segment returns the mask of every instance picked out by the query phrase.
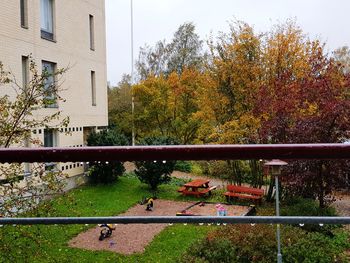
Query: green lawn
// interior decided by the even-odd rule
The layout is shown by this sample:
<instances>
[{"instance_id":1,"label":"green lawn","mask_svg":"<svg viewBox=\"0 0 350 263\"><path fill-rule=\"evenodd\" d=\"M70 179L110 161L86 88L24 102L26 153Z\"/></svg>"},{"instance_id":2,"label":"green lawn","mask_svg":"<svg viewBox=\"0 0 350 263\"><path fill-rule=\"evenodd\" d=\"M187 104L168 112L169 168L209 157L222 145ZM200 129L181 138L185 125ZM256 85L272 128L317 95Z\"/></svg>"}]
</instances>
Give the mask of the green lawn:
<instances>
[{"instance_id":1,"label":"green lawn","mask_svg":"<svg viewBox=\"0 0 350 263\"><path fill-rule=\"evenodd\" d=\"M143 254L135 254L131 256L125 256L109 252L95 252L67 247L67 242L82 231L95 226L75 225L59 225L57 226L5 226L0 228L0 262L104 262L108 261L117 262L175 262L194 241L204 237L209 230L214 227L187 225L173 225L168 227L155 238ZM109 186L84 186L74 190L64 196L47 203L41 211L31 216L109 216L116 215L125 211L146 196L150 196L147 186L139 182L135 177L121 177L116 184ZM178 186L174 184L160 186L159 198L174 200L195 200L197 199L183 197L176 192ZM222 200L221 195L214 195L211 199ZM39 242L37 243L30 237L34 235ZM50 214L46 211L45 207L49 207Z\"/></svg>"},{"instance_id":2,"label":"green lawn","mask_svg":"<svg viewBox=\"0 0 350 263\"><path fill-rule=\"evenodd\" d=\"M6 226L0 227L0 263L5 262L115 262L178 262L183 253L197 240L204 238L208 232L218 228L214 226L184 225L180 224L169 226L153 239L143 254L137 254L126 256L110 252L100 251L91 251L73 248L69 248L67 244L70 239L89 228L96 226L94 225L21 226ZM44 203L40 210L28 216L112 216L124 212L141 200L141 198L151 195L146 185L140 183L138 179L129 175L120 178L118 182L109 186L83 186L49 202ZM182 182L175 178L171 184L163 185L159 189L158 197L163 199L183 201L188 200L197 200L197 198L181 196L176 190ZM302 215L307 214L314 210L315 202L307 200L300 200L289 207L288 204L282 204L282 213ZM266 203L263 207L259 207L259 215L274 215L274 205ZM225 202L221 191L216 191L208 201ZM330 227L325 226L321 228L326 230Z\"/></svg>"}]
</instances>

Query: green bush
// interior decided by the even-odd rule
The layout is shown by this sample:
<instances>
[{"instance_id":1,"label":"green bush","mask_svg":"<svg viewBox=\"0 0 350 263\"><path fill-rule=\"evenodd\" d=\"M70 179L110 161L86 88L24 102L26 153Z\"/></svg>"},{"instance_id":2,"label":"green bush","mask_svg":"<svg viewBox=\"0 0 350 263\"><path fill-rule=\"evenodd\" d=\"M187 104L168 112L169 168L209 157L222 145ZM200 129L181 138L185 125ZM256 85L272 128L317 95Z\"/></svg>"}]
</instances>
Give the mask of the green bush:
<instances>
[{"instance_id":1,"label":"green bush","mask_svg":"<svg viewBox=\"0 0 350 263\"><path fill-rule=\"evenodd\" d=\"M188 262L198 262L193 259L195 258L199 258L205 262L259 262L266 263L275 261L276 246L274 230L272 226L261 225L257 225L253 227L249 225L237 225L235 226L228 226L220 229L220 230L210 233L207 238L200 243L192 246L183 257L183 262L192 257L192 261ZM225 254L224 249L228 249L229 252ZM200 251L209 251L208 253Z\"/></svg>"},{"instance_id":2,"label":"green bush","mask_svg":"<svg viewBox=\"0 0 350 263\"><path fill-rule=\"evenodd\" d=\"M190 173L192 170L192 164L190 162L186 161L177 161L175 165L174 170L184 172Z\"/></svg>"},{"instance_id":3,"label":"green bush","mask_svg":"<svg viewBox=\"0 0 350 263\"><path fill-rule=\"evenodd\" d=\"M192 167L191 168L191 172L194 174L199 175L206 174L203 171L201 166L198 161L193 162L193 161L191 163Z\"/></svg>"},{"instance_id":4,"label":"green bush","mask_svg":"<svg viewBox=\"0 0 350 263\"><path fill-rule=\"evenodd\" d=\"M216 161L197 161L196 164L203 175L205 175L213 177L220 178L224 180L229 180L230 178L230 170L226 161L218 161L214 160Z\"/></svg>"},{"instance_id":5,"label":"green bush","mask_svg":"<svg viewBox=\"0 0 350 263\"><path fill-rule=\"evenodd\" d=\"M248 225L234 225L221 228L209 234L207 238L189 248L182 258L182 262L267 262L275 262L277 249L275 231L276 233L276 226L268 225L258 225L254 226ZM299 228L291 226L282 226L281 230L283 262L342 262L341 254L350 247L348 240L348 236L347 232L337 231L333 237L326 236L320 233L309 233Z\"/></svg>"},{"instance_id":6,"label":"green bush","mask_svg":"<svg viewBox=\"0 0 350 263\"><path fill-rule=\"evenodd\" d=\"M281 215L284 216L336 216L336 210L332 207L320 208L318 204L315 200L311 199L307 199L299 197L300 198L294 198L286 200L282 203L281 208ZM305 230L311 232L319 232L331 236L333 235L331 230L339 227L339 225L327 225L321 226L317 224L306 224L301 227Z\"/></svg>"},{"instance_id":7,"label":"green bush","mask_svg":"<svg viewBox=\"0 0 350 263\"><path fill-rule=\"evenodd\" d=\"M303 236L299 239L295 243L290 246L283 247L284 262L299 262L310 263L317 262L321 263L336 262L346 262L341 257L341 255L344 250L349 248L349 242L348 237L346 233L341 233L337 234L332 238L324 235L320 233L312 233Z\"/></svg>"},{"instance_id":8,"label":"green bush","mask_svg":"<svg viewBox=\"0 0 350 263\"><path fill-rule=\"evenodd\" d=\"M319 208L319 206L315 200L298 197L299 198L295 198L284 200L281 206L281 215L286 216L336 216L336 212L334 208L332 207L323 208Z\"/></svg>"},{"instance_id":9,"label":"green bush","mask_svg":"<svg viewBox=\"0 0 350 263\"><path fill-rule=\"evenodd\" d=\"M210 175L210 165L209 161L196 161L195 164L197 165L194 165L200 168L196 168L201 171L201 174L206 175Z\"/></svg>"},{"instance_id":10,"label":"green bush","mask_svg":"<svg viewBox=\"0 0 350 263\"><path fill-rule=\"evenodd\" d=\"M236 252L237 248L233 246L231 242L227 239L209 239L207 238L202 241L196 243L192 245L191 253L187 253L182 256L181 262L198 263L215 263L220 262L224 263L237 262L234 260L236 257Z\"/></svg>"},{"instance_id":11,"label":"green bush","mask_svg":"<svg viewBox=\"0 0 350 263\"><path fill-rule=\"evenodd\" d=\"M113 183L117 180L118 176L122 175L125 170L122 162L115 161L111 161L107 163L103 162L91 162L89 172L88 174L90 183L93 184L100 184L98 183L106 184ZM113 146L128 145L128 139L116 129L107 129L109 130L104 130L98 133L91 133L87 140L89 146Z\"/></svg>"},{"instance_id":12,"label":"green bush","mask_svg":"<svg viewBox=\"0 0 350 263\"><path fill-rule=\"evenodd\" d=\"M188 180L180 178L172 177L170 182L167 183L170 185L178 186L182 186L186 183L190 181L188 178Z\"/></svg>"},{"instance_id":13,"label":"green bush","mask_svg":"<svg viewBox=\"0 0 350 263\"><path fill-rule=\"evenodd\" d=\"M158 186L161 184L170 182L171 178L170 176L174 169L176 161L169 161L156 160L152 161L135 161L136 168L135 173L141 182L148 184L153 191L157 191ZM148 137L141 141L140 145L174 145L178 143L171 138L167 137Z\"/></svg>"}]
</instances>

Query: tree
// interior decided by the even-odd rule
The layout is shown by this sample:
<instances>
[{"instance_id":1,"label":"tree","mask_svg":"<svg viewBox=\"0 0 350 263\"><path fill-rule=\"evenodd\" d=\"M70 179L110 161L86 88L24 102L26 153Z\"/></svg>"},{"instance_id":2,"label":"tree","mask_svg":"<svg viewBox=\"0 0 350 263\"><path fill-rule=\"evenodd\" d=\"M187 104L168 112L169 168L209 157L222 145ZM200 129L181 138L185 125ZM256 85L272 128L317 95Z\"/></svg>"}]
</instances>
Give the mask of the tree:
<instances>
[{"instance_id":1,"label":"tree","mask_svg":"<svg viewBox=\"0 0 350 263\"><path fill-rule=\"evenodd\" d=\"M41 146L41 141L36 138L32 131L39 128L54 129L67 126L69 121L68 117L64 118L59 110L49 110L55 112L47 114L43 109L65 100L60 95L62 78L67 69L60 69L52 73L45 70L41 72L37 67L34 61L30 58L29 74L30 80L22 85L17 82L15 77L11 72L7 71L0 61L0 87L5 95L0 98L0 147L6 148L27 146L31 145L35 147ZM12 217L25 214L30 217L47 216L54 214L54 209L46 199L63 192L65 184L65 176L61 171L54 169L48 169L47 165L34 163L29 165L30 169L30 175L24 173L24 165L16 163L12 164L0 164L0 216ZM6 228L0 230L0 239L5 241L0 243L0 254L5 262L15 262L20 258L25 260L27 253L33 253L28 250L21 250L21 255L17 254L16 248L9 241L13 238L24 237L23 245L29 244L38 253L43 253L46 245L39 241L40 232L29 228L16 226L16 236L5 239L1 235L8 235Z\"/></svg>"},{"instance_id":2,"label":"tree","mask_svg":"<svg viewBox=\"0 0 350 263\"><path fill-rule=\"evenodd\" d=\"M154 76L150 76L146 79L133 87L133 91L135 98L135 125L137 133L139 137L154 136L168 136L177 139L180 143L185 144L193 143L198 138L198 129L200 128L201 122L197 115L199 110L198 99L200 93L206 84L206 79L204 75L196 70L192 69L185 69L181 76L174 72L167 77L162 76L158 77Z\"/></svg>"},{"instance_id":3,"label":"tree","mask_svg":"<svg viewBox=\"0 0 350 263\"><path fill-rule=\"evenodd\" d=\"M204 57L202 53L202 42L195 31L195 26L191 23L185 23L178 28L169 44L164 41L160 41L153 47L146 46L140 50L139 59L136 64L141 81L133 87L133 93L135 97L135 124L137 137L154 136L168 136L176 138L183 144L193 143L197 139L198 131L200 127L200 120L196 114L198 110L197 97L206 81L202 73Z\"/></svg>"},{"instance_id":4,"label":"tree","mask_svg":"<svg viewBox=\"0 0 350 263\"><path fill-rule=\"evenodd\" d=\"M131 79L130 75L123 75L123 77L116 87L108 90L108 107L109 125L118 127L122 133L126 135L130 142L131 141L132 133L132 111L131 104L132 100Z\"/></svg>"},{"instance_id":5,"label":"tree","mask_svg":"<svg viewBox=\"0 0 350 263\"><path fill-rule=\"evenodd\" d=\"M143 80L152 75L159 76L167 71L168 49L168 47L165 41L158 41L154 47L149 47L151 46L146 45L140 49L139 58L136 62L136 68L140 79Z\"/></svg>"},{"instance_id":6,"label":"tree","mask_svg":"<svg viewBox=\"0 0 350 263\"><path fill-rule=\"evenodd\" d=\"M151 76L161 77L161 75L168 76L172 73L175 72L180 75L187 68L195 69L199 70L203 68L203 64L204 56L202 50L203 42L195 31L195 27L193 23L183 23L174 34L172 40L167 44L165 40L157 42L153 48L147 45L140 49L139 58L136 63L136 67L140 80L144 80Z\"/></svg>"},{"instance_id":7,"label":"tree","mask_svg":"<svg viewBox=\"0 0 350 263\"><path fill-rule=\"evenodd\" d=\"M266 55L268 77L266 82L260 87L255 112L260 116L261 124L259 131L260 141L266 143L342 143L347 136L350 125L348 119L350 112L349 89L349 76L345 74L340 65L327 55L324 51L324 45L317 40L311 41L303 35L299 29L288 23L285 28L280 27L271 35ZM318 199L321 208L325 208L329 196L334 189L345 184L344 179L348 169L347 162L319 160L315 161L299 161L290 161L289 168L285 169L284 185L288 193Z\"/></svg>"},{"instance_id":8,"label":"tree","mask_svg":"<svg viewBox=\"0 0 350 263\"><path fill-rule=\"evenodd\" d=\"M255 96L262 78L261 57L261 36L255 34L253 28L244 22L237 21L231 25L231 29L230 34L222 34L218 39L217 43L209 42L209 47L211 51L208 67L211 80L209 88L204 91L200 106L202 110L203 121L208 122L203 132L203 140L207 142L224 143L249 143L256 133L259 122L252 113L252 109L255 102L256 96ZM211 129L206 128L211 126Z\"/></svg>"},{"instance_id":9,"label":"tree","mask_svg":"<svg viewBox=\"0 0 350 263\"><path fill-rule=\"evenodd\" d=\"M167 62L167 73L170 74L173 72L175 72L180 75L187 68L191 68L200 69L202 65L203 60L202 47L202 42L199 36L195 31L195 27L193 23L183 23L178 29L175 33L173 37L172 41L167 48L169 56Z\"/></svg>"},{"instance_id":10,"label":"tree","mask_svg":"<svg viewBox=\"0 0 350 263\"><path fill-rule=\"evenodd\" d=\"M349 74L350 72L350 49L348 46L344 46L337 49L333 52L333 56L336 62L339 62L344 74Z\"/></svg>"},{"instance_id":11,"label":"tree","mask_svg":"<svg viewBox=\"0 0 350 263\"><path fill-rule=\"evenodd\" d=\"M143 138L150 136L167 136L169 132L171 120L171 112L169 107L170 103L171 91L166 79L162 76L158 77L154 76L149 76L147 79L138 84L133 87L133 92L135 99L135 112L134 119L135 123L136 137Z\"/></svg>"},{"instance_id":12,"label":"tree","mask_svg":"<svg viewBox=\"0 0 350 263\"><path fill-rule=\"evenodd\" d=\"M200 114L198 114L202 121L202 125L199 130L199 138L206 143L234 144L255 142L256 137L259 125L259 119L255 117L252 111L255 104L256 94L262 79L263 71L261 64L262 60L262 36L255 33L252 27L245 23L240 21L236 21L230 25L230 34L221 34L216 42L212 40L209 42L210 54L207 67L209 72L208 84L201 95L200 102ZM246 163L239 161L227 161L227 165L229 173L228 178L235 183L240 184L247 180L243 177L247 174L245 170ZM255 160L248 163L255 172L250 176L255 185L261 185L261 173L259 169L254 169L258 166ZM254 176L256 179L254 183Z\"/></svg>"},{"instance_id":13,"label":"tree","mask_svg":"<svg viewBox=\"0 0 350 263\"><path fill-rule=\"evenodd\" d=\"M67 69L60 69L53 73L45 71L41 72L37 69L35 62L31 59L29 68L31 80L23 86L18 83L15 77L11 72L5 71L3 64L0 63L0 84L2 89L6 89L6 93L15 93L15 97L5 95L0 98L0 146L6 148L32 145L36 146L40 146L41 142L32 135L32 129L46 127L46 129L54 129L58 127L67 126L69 121L69 117L61 118L61 111L58 110L51 114L37 114L41 109L65 100L58 95L61 90L60 85L60 79ZM21 181L24 177L24 167L20 164L0 165L0 174L3 180L0 186L2 194L5 198L1 198L0 214L8 216L16 215L17 213L33 209L37 206L38 201L48 196L62 191L64 184L64 175L59 171L46 169L45 165L37 164L31 164L31 175L27 177L25 181ZM54 82L48 82L50 78ZM55 99L46 99L49 97Z\"/></svg>"},{"instance_id":14,"label":"tree","mask_svg":"<svg viewBox=\"0 0 350 263\"><path fill-rule=\"evenodd\" d=\"M136 174L140 181L149 185L152 191L156 192L160 184L166 183L172 180L170 176L174 169L176 161L169 161L155 160L153 161L139 161L135 162L136 166L135 174ZM173 145L177 144L176 141L168 137L146 137L141 143L141 145Z\"/></svg>"},{"instance_id":15,"label":"tree","mask_svg":"<svg viewBox=\"0 0 350 263\"><path fill-rule=\"evenodd\" d=\"M110 184L115 182L120 175L122 175L125 170L122 162L116 161L111 161L107 163L99 162L94 162L90 163L89 176L91 183L96 184L100 183L105 184ZM123 146L128 145L128 140L119 130L115 129L107 129L109 130L104 130L98 133L91 133L87 140L89 146Z\"/></svg>"},{"instance_id":16,"label":"tree","mask_svg":"<svg viewBox=\"0 0 350 263\"><path fill-rule=\"evenodd\" d=\"M0 118L0 146L7 148L13 145L17 145L22 143L28 139L30 143L37 144L37 141L34 141L31 135L31 129L40 127L55 128L59 127L63 125L67 126L70 117L61 118L62 112L58 110L53 113L48 115L42 114L33 116L41 109L46 108L65 100L59 95L61 90L60 85L60 79L67 69L58 69L54 74L47 71L39 72L34 61L31 59L29 70L32 78L27 84L22 85L17 82L15 76L10 72L6 72L0 62L0 84L8 84L2 87L8 93L16 94L14 99L7 95L0 97L1 104L0 109L1 113ZM54 81L49 81L50 78Z\"/></svg>"}]
</instances>

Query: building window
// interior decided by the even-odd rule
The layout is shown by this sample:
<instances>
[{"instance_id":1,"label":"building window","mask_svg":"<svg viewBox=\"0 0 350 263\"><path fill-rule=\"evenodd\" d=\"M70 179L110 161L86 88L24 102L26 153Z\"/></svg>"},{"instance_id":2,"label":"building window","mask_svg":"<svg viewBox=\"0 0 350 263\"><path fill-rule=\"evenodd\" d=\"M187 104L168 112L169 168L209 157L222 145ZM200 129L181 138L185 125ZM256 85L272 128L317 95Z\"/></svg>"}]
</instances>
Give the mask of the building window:
<instances>
[{"instance_id":1,"label":"building window","mask_svg":"<svg viewBox=\"0 0 350 263\"><path fill-rule=\"evenodd\" d=\"M56 147L57 145L57 131L53 129L45 129L44 132L44 147Z\"/></svg>"},{"instance_id":2,"label":"building window","mask_svg":"<svg viewBox=\"0 0 350 263\"><path fill-rule=\"evenodd\" d=\"M25 90L27 90L26 87L28 85L29 81L29 60L27 56L22 56L22 88Z\"/></svg>"},{"instance_id":3,"label":"building window","mask_svg":"<svg viewBox=\"0 0 350 263\"><path fill-rule=\"evenodd\" d=\"M22 56L22 87L25 92L27 92L27 86L29 82L29 60L27 56ZM31 168L29 163L24 163L24 176L29 176L31 173ZM30 139L29 134L24 140L24 147L29 148L30 146ZM36 134L36 132L34 129L33 133Z\"/></svg>"},{"instance_id":4,"label":"building window","mask_svg":"<svg viewBox=\"0 0 350 263\"><path fill-rule=\"evenodd\" d=\"M26 177L31 175L31 167L30 163L24 163L24 176ZM24 143L24 147L29 148L30 146L30 138L28 135L26 138L25 136Z\"/></svg>"},{"instance_id":5,"label":"building window","mask_svg":"<svg viewBox=\"0 0 350 263\"><path fill-rule=\"evenodd\" d=\"M42 73L44 77L44 90L45 88L44 95L45 93L44 101L45 107L50 108L57 108L56 93L55 73L56 65L55 63L44 61L42 61Z\"/></svg>"},{"instance_id":6,"label":"building window","mask_svg":"<svg viewBox=\"0 0 350 263\"><path fill-rule=\"evenodd\" d=\"M45 129L44 132L44 147L56 147L58 143L57 144L58 138L57 131L53 129ZM45 163L45 170L50 171L56 169L56 164L54 163Z\"/></svg>"},{"instance_id":7,"label":"building window","mask_svg":"<svg viewBox=\"0 0 350 263\"><path fill-rule=\"evenodd\" d=\"M95 50L95 46L94 33L94 16L90 15L89 16L89 23L90 39L90 48L91 50Z\"/></svg>"},{"instance_id":8,"label":"building window","mask_svg":"<svg viewBox=\"0 0 350 263\"><path fill-rule=\"evenodd\" d=\"M53 1L55 0L41 0L41 36L42 38L50 40L54 40L54 22L53 9L54 11L53 5Z\"/></svg>"},{"instance_id":9,"label":"building window","mask_svg":"<svg viewBox=\"0 0 350 263\"><path fill-rule=\"evenodd\" d=\"M28 3L27 1L29 0L20 0L20 12L21 26L24 28L28 29Z\"/></svg>"},{"instance_id":10,"label":"building window","mask_svg":"<svg viewBox=\"0 0 350 263\"><path fill-rule=\"evenodd\" d=\"M93 71L91 71L91 84L92 100L92 106L96 106L96 85L95 72Z\"/></svg>"}]
</instances>

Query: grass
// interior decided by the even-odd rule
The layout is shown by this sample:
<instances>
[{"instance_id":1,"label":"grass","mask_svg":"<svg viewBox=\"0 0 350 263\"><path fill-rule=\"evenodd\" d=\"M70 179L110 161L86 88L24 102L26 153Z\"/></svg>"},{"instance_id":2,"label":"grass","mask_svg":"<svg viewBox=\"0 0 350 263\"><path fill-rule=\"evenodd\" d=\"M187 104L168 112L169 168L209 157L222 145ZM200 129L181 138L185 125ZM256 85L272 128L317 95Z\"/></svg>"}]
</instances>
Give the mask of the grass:
<instances>
[{"instance_id":1,"label":"grass","mask_svg":"<svg viewBox=\"0 0 350 263\"><path fill-rule=\"evenodd\" d=\"M175 262L193 242L204 237L214 227L189 225L173 225L168 227L157 236L147 247L144 253L127 256L105 251L97 252L67 247L69 240L83 231L95 226L75 225L41 226L5 226L0 228L0 262L125 262ZM40 211L29 216L110 216L119 214L129 209L145 196L150 196L147 186L141 183L132 176L120 178L116 184L107 186L84 186L74 190L63 196L46 203ZM178 186L174 184L160 186L158 198L181 201L198 199L191 197L183 197L176 192ZM213 195L213 200L218 200L220 196ZM47 207L51 207L50 212L44 211Z\"/></svg>"},{"instance_id":2,"label":"grass","mask_svg":"<svg viewBox=\"0 0 350 263\"><path fill-rule=\"evenodd\" d=\"M25 226L8 226L0 228L0 263L5 262L178 262L182 254L196 241L204 238L208 232L218 228L214 226L182 225L175 224L166 228L145 248L145 252L126 256L106 251L93 251L71 248L67 246L69 240L83 231L95 226L91 225ZM146 185L142 184L132 173L127 176L121 177L117 183L112 185L84 186L74 190L65 195L44 204L41 210L29 216L107 216L116 215L124 212L143 198L151 195ZM176 191L183 182L177 178L169 184L159 187L158 197L162 199L180 201L199 200L194 197L184 197ZM303 202L292 202L291 206L282 203L282 212L285 210L291 212L290 207L294 209L296 214L301 214L305 210L310 213L310 202L303 200ZM274 215L274 203L265 203L263 207L258 208L258 215ZM225 201L222 191L217 191L206 201L221 202ZM119 238L115 237L117 243ZM47 206L51 209L46 210Z\"/></svg>"}]
</instances>

